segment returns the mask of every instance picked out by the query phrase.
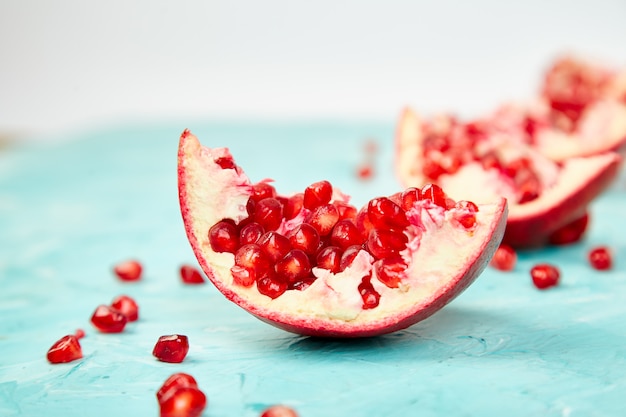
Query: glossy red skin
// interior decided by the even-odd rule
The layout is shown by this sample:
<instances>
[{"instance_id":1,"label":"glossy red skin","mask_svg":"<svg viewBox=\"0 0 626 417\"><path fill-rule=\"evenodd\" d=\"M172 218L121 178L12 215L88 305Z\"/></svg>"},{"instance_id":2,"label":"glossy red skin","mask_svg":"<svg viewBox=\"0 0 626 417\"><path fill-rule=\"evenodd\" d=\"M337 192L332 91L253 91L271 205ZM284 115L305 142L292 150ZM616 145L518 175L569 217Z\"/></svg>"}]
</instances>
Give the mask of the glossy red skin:
<instances>
[{"instance_id":1,"label":"glossy red skin","mask_svg":"<svg viewBox=\"0 0 626 417\"><path fill-rule=\"evenodd\" d=\"M66 363L71 362L79 359L83 357L82 350L78 338L74 335L66 335L54 343L48 351L47 354L47 359L51 364Z\"/></svg>"}]
</instances>

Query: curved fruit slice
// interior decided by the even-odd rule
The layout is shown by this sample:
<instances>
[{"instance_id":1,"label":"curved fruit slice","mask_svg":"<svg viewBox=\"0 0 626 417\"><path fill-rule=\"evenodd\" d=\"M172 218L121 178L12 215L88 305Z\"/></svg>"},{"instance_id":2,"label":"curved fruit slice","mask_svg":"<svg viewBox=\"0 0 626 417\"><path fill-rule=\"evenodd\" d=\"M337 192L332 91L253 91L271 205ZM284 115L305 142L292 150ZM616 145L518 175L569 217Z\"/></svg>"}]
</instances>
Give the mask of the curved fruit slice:
<instances>
[{"instance_id":1,"label":"curved fruit slice","mask_svg":"<svg viewBox=\"0 0 626 417\"><path fill-rule=\"evenodd\" d=\"M188 239L202 268L213 283L227 298L262 320L285 330L304 335L332 337L359 337L379 335L406 328L439 310L471 284L487 265L503 236L507 211L506 199L500 198L494 203L477 206L467 201L454 202L436 185L373 199L360 210L350 204L347 197L325 180L312 184L304 192L288 197L279 195L268 180L253 184L233 159L227 148L206 148L187 130L181 135L178 156L178 180L180 207Z\"/></svg>"},{"instance_id":2,"label":"curved fruit slice","mask_svg":"<svg viewBox=\"0 0 626 417\"><path fill-rule=\"evenodd\" d=\"M478 122L462 123L449 116L444 116L424 121L408 107L402 114L399 122L396 139L397 173L404 186L420 186L425 183L436 182L454 199L467 199L478 203L492 201L500 195L509 200L509 214L504 242L515 247L537 246L549 243L550 236L574 221L584 216L589 203L610 185L619 172L621 157L616 153L611 152L585 157L568 158L560 162L554 162L528 144L521 132L513 132L495 129Z\"/></svg>"}]
</instances>

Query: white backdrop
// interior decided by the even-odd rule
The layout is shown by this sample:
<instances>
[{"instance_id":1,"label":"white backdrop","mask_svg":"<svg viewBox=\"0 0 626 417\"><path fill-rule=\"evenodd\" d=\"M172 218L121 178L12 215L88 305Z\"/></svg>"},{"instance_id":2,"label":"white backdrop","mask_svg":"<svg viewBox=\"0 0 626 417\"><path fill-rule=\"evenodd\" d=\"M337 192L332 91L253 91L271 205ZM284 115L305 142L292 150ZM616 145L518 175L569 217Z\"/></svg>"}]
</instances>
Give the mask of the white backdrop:
<instances>
[{"instance_id":1,"label":"white backdrop","mask_svg":"<svg viewBox=\"0 0 626 417\"><path fill-rule=\"evenodd\" d=\"M571 51L616 66L626 66L626 0L528 0L515 2L496 0L457 1L365 0L186 0L91 1L83 0L0 0L0 133L41 134L128 121L237 118L306 119L322 118L394 120L405 103L426 111L450 109L465 113L482 112L504 99L523 98L532 94L546 65L558 54Z\"/></svg>"}]
</instances>

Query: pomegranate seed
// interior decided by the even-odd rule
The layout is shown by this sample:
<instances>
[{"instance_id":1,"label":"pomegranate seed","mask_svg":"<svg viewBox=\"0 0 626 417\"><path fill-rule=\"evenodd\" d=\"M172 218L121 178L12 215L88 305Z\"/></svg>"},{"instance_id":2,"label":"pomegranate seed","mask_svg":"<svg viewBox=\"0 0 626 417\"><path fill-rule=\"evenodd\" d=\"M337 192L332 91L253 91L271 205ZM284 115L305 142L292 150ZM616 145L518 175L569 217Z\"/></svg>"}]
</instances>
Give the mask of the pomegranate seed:
<instances>
[{"instance_id":1,"label":"pomegranate seed","mask_svg":"<svg viewBox=\"0 0 626 417\"><path fill-rule=\"evenodd\" d=\"M260 417L299 417L298 413L293 409L287 406L281 405L275 405L266 409L261 413Z\"/></svg>"},{"instance_id":2,"label":"pomegranate seed","mask_svg":"<svg viewBox=\"0 0 626 417\"><path fill-rule=\"evenodd\" d=\"M235 254L235 266L240 266L245 268L254 273L254 277L258 278L264 275L270 269L271 265L269 258L262 250L260 246L256 244L248 244L239 248Z\"/></svg>"},{"instance_id":3,"label":"pomegranate seed","mask_svg":"<svg viewBox=\"0 0 626 417\"><path fill-rule=\"evenodd\" d=\"M80 328L78 328L75 332L75 336L77 339L81 339L81 338L85 337L86 334L84 330Z\"/></svg>"},{"instance_id":4,"label":"pomegranate seed","mask_svg":"<svg viewBox=\"0 0 626 417\"><path fill-rule=\"evenodd\" d=\"M506 244L501 244L496 251L489 264L494 268L503 271L510 271L514 269L517 261L517 254L514 249L510 246Z\"/></svg>"},{"instance_id":5,"label":"pomegranate seed","mask_svg":"<svg viewBox=\"0 0 626 417\"><path fill-rule=\"evenodd\" d=\"M588 226L589 220L589 214L585 213L583 216L571 222L552 233L549 237L549 243L556 245L564 245L573 243L579 241L584 234Z\"/></svg>"},{"instance_id":6,"label":"pomegranate seed","mask_svg":"<svg viewBox=\"0 0 626 417\"><path fill-rule=\"evenodd\" d=\"M153 349L152 354L160 361L170 363L178 363L182 362L188 353L189 347L188 336L175 334L173 335L167 335L159 337L159 338Z\"/></svg>"},{"instance_id":7,"label":"pomegranate seed","mask_svg":"<svg viewBox=\"0 0 626 417\"><path fill-rule=\"evenodd\" d=\"M239 234L236 226L232 220L221 220L209 229L209 240L212 250L216 252L224 252L235 253L238 247Z\"/></svg>"},{"instance_id":8,"label":"pomegranate seed","mask_svg":"<svg viewBox=\"0 0 626 417\"><path fill-rule=\"evenodd\" d=\"M256 280L256 275L253 269L251 269L241 266L234 265L230 270L233 277L233 282L237 285L245 287L249 287L253 285Z\"/></svg>"},{"instance_id":9,"label":"pomegranate seed","mask_svg":"<svg viewBox=\"0 0 626 417\"><path fill-rule=\"evenodd\" d=\"M104 305L100 305L95 310L91 318L92 323L100 332L107 333L119 333L123 331L128 321L127 317L119 311L109 306Z\"/></svg>"},{"instance_id":10,"label":"pomegranate seed","mask_svg":"<svg viewBox=\"0 0 626 417\"><path fill-rule=\"evenodd\" d=\"M239 245L242 246L247 244L256 243L261 236L262 236L265 231L261 225L255 222L250 222L242 227L239 234Z\"/></svg>"},{"instance_id":11,"label":"pomegranate seed","mask_svg":"<svg viewBox=\"0 0 626 417\"><path fill-rule=\"evenodd\" d=\"M531 274L532 280L535 286L539 289L546 289L550 287L558 285L560 277L560 273L558 269L554 266L549 264L541 264L534 266L531 270Z\"/></svg>"},{"instance_id":12,"label":"pomegranate seed","mask_svg":"<svg viewBox=\"0 0 626 417\"><path fill-rule=\"evenodd\" d=\"M191 285L198 284L205 284L205 279L203 275L198 268L191 265L182 265L179 270L180 277L183 283Z\"/></svg>"},{"instance_id":13,"label":"pomegranate seed","mask_svg":"<svg viewBox=\"0 0 626 417\"><path fill-rule=\"evenodd\" d=\"M254 211L253 219L263 227L267 231L275 230L280 226L283 216L283 205L275 198L266 198L257 202Z\"/></svg>"},{"instance_id":14,"label":"pomegranate seed","mask_svg":"<svg viewBox=\"0 0 626 417\"><path fill-rule=\"evenodd\" d=\"M289 234L288 237L293 248L302 250L309 255L314 255L318 250L320 241L320 237L316 229L308 223L302 223L294 228Z\"/></svg>"},{"instance_id":15,"label":"pomegranate seed","mask_svg":"<svg viewBox=\"0 0 626 417\"><path fill-rule=\"evenodd\" d=\"M340 220L349 219L353 220L356 218L357 212L356 208L350 204L339 201L332 202L337 208L339 215Z\"/></svg>"},{"instance_id":16,"label":"pomegranate seed","mask_svg":"<svg viewBox=\"0 0 626 417\"><path fill-rule=\"evenodd\" d=\"M475 213L479 211L478 206L474 203L470 201L461 200L461 201L455 203L454 207L458 209L465 209L473 213Z\"/></svg>"},{"instance_id":17,"label":"pomegranate seed","mask_svg":"<svg viewBox=\"0 0 626 417\"><path fill-rule=\"evenodd\" d=\"M326 246L318 252L316 259L317 267L321 268L326 269L334 273L340 272L340 263L342 255L343 254L342 249L336 246Z\"/></svg>"},{"instance_id":18,"label":"pomegranate seed","mask_svg":"<svg viewBox=\"0 0 626 417\"><path fill-rule=\"evenodd\" d=\"M286 281L279 279L276 275L270 273L261 278L257 280L257 288L258 292L271 298L274 299L281 295L288 289L288 285Z\"/></svg>"},{"instance_id":19,"label":"pomegranate seed","mask_svg":"<svg viewBox=\"0 0 626 417\"><path fill-rule=\"evenodd\" d=\"M165 381L156 394L157 399L160 403L164 399L170 396L177 390L181 388L189 388L187 387L197 388L198 386L197 382L194 377L188 374L182 372L173 374Z\"/></svg>"},{"instance_id":20,"label":"pomegranate seed","mask_svg":"<svg viewBox=\"0 0 626 417\"><path fill-rule=\"evenodd\" d=\"M138 320L138 305L134 299L126 295L121 295L115 298L114 298L111 304L111 307L126 316L128 322L130 322Z\"/></svg>"},{"instance_id":21,"label":"pomegranate seed","mask_svg":"<svg viewBox=\"0 0 626 417\"><path fill-rule=\"evenodd\" d=\"M317 230L320 236L326 236L332 231L334 226L338 222L340 217L337 208L334 204L325 204L314 209L310 215L308 222L310 224Z\"/></svg>"},{"instance_id":22,"label":"pomegranate seed","mask_svg":"<svg viewBox=\"0 0 626 417\"><path fill-rule=\"evenodd\" d=\"M232 157L233 156L228 156L230 157L220 157L215 159L215 163L218 165L223 169L236 169L236 166Z\"/></svg>"},{"instance_id":23,"label":"pomegranate seed","mask_svg":"<svg viewBox=\"0 0 626 417\"><path fill-rule=\"evenodd\" d=\"M124 281L136 281L141 279L142 270L142 266L140 262L136 260L128 260L119 263L114 266L114 272L118 278Z\"/></svg>"},{"instance_id":24,"label":"pomegranate seed","mask_svg":"<svg viewBox=\"0 0 626 417\"><path fill-rule=\"evenodd\" d=\"M390 288L398 288L404 276L404 273L407 268L407 266L403 259L399 257L388 258L377 260L374 264L374 269L378 280Z\"/></svg>"},{"instance_id":25,"label":"pomegranate seed","mask_svg":"<svg viewBox=\"0 0 626 417\"><path fill-rule=\"evenodd\" d=\"M362 251L362 245L354 245L345 249L344 253L342 255L340 262L340 271L344 270L351 265L353 261L358 254L361 249Z\"/></svg>"},{"instance_id":26,"label":"pomegranate seed","mask_svg":"<svg viewBox=\"0 0 626 417\"><path fill-rule=\"evenodd\" d=\"M262 235L257 242L262 251L267 255L271 263L274 263L281 259L292 249L290 240L286 237L274 231L270 231Z\"/></svg>"},{"instance_id":27,"label":"pomegranate seed","mask_svg":"<svg viewBox=\"0 0 626 417\"><path fill-rule=\"evenodd\" d=\"M373 178L374 174L374 168L373 164L369 163L365 163L358 166L356 172L357 177L362 180L369 180Z\"/></svg>"},{"instance_id":28,"label":"pomegranate seed","mask_svg":"<svg viewBox=\"0 0 626 417\"><path fill-rule=\"evenodd\" d=\"M283 212L284 218L288 220L292 219L298 215L301 211L303 206L304 194L302 193L298 193L293 195L286 199L286 202L283 203L284 209L283 207Z\"/></svg>"},{"instance_id":29,"label":"pomegranate seed","mask_svg":"<svg viewBox=\"0 0 626 417\"><path fill-rule=\"evenodd\" d=\"M308 256L304 251L298 249L294 249L289 252L280 260L275 264L275 269L278 279L284 280L289 284L293 284L306 278L311 274L311 265Z\"/></svg>"},{"instance_id":30,"label":"pomegranate seed","mask_svg":"<svg viewBox=\"0 0 626 417\"><path fill-rule=\"evenodd\" d=\"M355 221L355 224L361 235L361 238L363 241L367 239L371 230L374 228L369 218L367 208L365 207L358 211Z\"/></svg>"},{"instance_id":31,"label":"pomegranate seed","mask_svg":"<svg viewBox=\"0 0 626 417\"><path fill-rule=\"evenodd\" d=\"M417 201L422 200L421 190L414 187L410 187L401 193L401 200L400 205L402 209L406 211L411 209Z\"/></svg>"},{"instance_id":32,"label":"pomegranate seed","mask_svg":"<svg viewBox=\"0 0 626 417\"><path fill-rule=\"evenodd\" d=\"M588 255L589 261L592 267L597 270L608 270L612 268L612 256L610 251L606 246L602 246L591 249Z\"/></svg>"},{"instance_id":33,"label":"pomegranate seed","mask_svg":"<svg viewBox=\"0 0 626 417\"><path fill-rule=\"evenodd\" d=\"M422 199L426 199L431 201L435 204L441 207L446 208L447 206L446 201L446 197L447 197L445 193L438 185L434 184L428 184L421 189Z\"/></svg>"},{"instance_id":34,"label":"pomegranate seed","mask_svg":"<svg viewBox=\"0 0 626 417\"><path fill-rule=\"evenodd\" d=\"M47 360L53 364L72 362L83 357L82 350L77 336L73 335L66 335L54 343L47 352Z\"/></svg>"},{"instance_id":35,"label":"pomegranate seed","mask_svg":"<svg viewBox=\"0 0 626 417\"><path fill-rule=\"evenodd\" d=\"M366 244L368 252L370 252L374 258L379 259L398 256L399 252L406 248L408 242L408 238L404 233L399 231L375 229L371 231Z\"/></svg>"},{"instance_id":36,"label":"pomegranate seed","mask_svg":"<svg viewBox=\"0 0 626 417\"><path fill-rule=\"evenodd\" d=\"M254 202L258 202L266 198L276 198L277 195L275 187L270 184L266 182L260 182L253 185L252 188L252 193L250 197Z\"/></svg>"},{"instance_id":37,"label":"pomegranate seed","mask_svg":"<svg viewBox=\"0 0 626 417\"><path fill-rule=\"evenodd\" d=\"M331 233L330 240L331 244L337 246L342 249L345 249L350 246L362 243L362 237L356 225L350 219L344 219L336 223Z\"/></svg>"},{"instance_id":38,"label":"pomegranate seed","mask_svg":"<svg viewBox=\"0 0 626 417\"><path fill-rule=\"evenodd\" d=\"M307 187L304 192L303 206L308 209L312 210L322 205L329 203L332 197L333 188L330 182L324 180L312 184Z\"/></svg>"},{"instance_id":39,"label":"pomegranate seed","mask_svg":"<svg viewBox=\"0 0 626 417\"><path fill-rule=\"evenodd\" d=\"M388 198L384 197L380 197L370 200L367 210L368 216L372 224L375 228L394 229L405 229L409 224L404 211L401 207Z\"/></svg>"},{"instance_id":40,"label":"pomegranate seed","mask_svg":"<svg viewBox=\"0 0 626 417\"><path fill-rule=\"evenodd\" d=\"M366 275L362 280L358 287L359 294L361 295L363 302L363 310L375 308L379 305L380 298L380 294L376 291L371 283L371 277Z\"/></svg>"}]
</instances>

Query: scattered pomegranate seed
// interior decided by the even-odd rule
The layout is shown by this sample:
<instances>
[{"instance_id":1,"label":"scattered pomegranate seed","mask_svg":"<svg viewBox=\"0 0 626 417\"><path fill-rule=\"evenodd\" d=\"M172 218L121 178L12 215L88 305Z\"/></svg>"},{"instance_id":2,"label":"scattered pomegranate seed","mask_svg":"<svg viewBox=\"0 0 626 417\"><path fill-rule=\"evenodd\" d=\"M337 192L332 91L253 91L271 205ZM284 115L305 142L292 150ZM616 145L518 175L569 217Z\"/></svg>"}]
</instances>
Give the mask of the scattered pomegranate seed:
<instances>
[{"instance_id":1,"label":"scattered pomegranate seed","mask_svg":"<svg viewBox=\"0 0 626 417\"><path fill-rule=\"evenodd\" d=\"M363 163L357 167L356 174L359 179L364 180L369 180L373 178L374 174L374 169L373 164L369 163Z\"/></svg>"},{"instance_id":2,"label":"scattered pomegranate seed","mask_svg":"<svg viewBox=\"0 0 626 417\"><path fill-rule=\"evenodd\" d=\"M532 280L535 286L539 289L546 289L558 285L560 278L560 273L558 269L554 266L549 264L538 264L533 267L530 272Z\"/></svg>"},{"instance_id":3,"label":"scattered pomegranate seed","mask_svg":"<svg viewBox=\"0 0 626 417\"><path fill-rule=\"evenodd\" d=\"M141 279L142 270L142 266L140 262L136 260L128 260L119 263L115 265L113 269L114 273L118 276L118 278L124 281L136 281Z\"/></svg>"},{"instance_id":4,"label":"scattered pomegranate seed","mask_svg":"<svg viewBox=\"0 0 626 417\"><path fill-rule=\"evenodd\" d=\"M517 254L514 249L510 246L505 244L501 244L494 254L490 262L490 266L496 269L503 271L512 271L515 267L517 260Z\"/></svg>"},{"instance_id":5,"label":"scattered pomegranate seed","mask_svg":"<svg viewBox=\"0 0 626 417\"><path fill-rule=\"evenodd\" d=\"M107 305L100 305L95 310L91 318L92 323L100 332L107 333L119 333L123 331L128 321L127 317L119 311Z\"/></svg>"},{"instance_id":6,"label":"scattered pomegranate seed","mask_svg":"<svg viewBox=\"0 0 626 417\"><path fill-rule=\"evenodd\" d=\"M611 252L608 247L600 246L590 250L588 256L589 261L592 267L597 270L608 270L612 268L612 257Z\"/></svg>"},{"instance_id":7,"label":"scattered pomegranate seed","mask_svg":"<svg viewBox=\"0 0 626 417\"><path fill-rule=\"evenodd\" d=\"M134 299L126 295L121 295L113 299L111 303L111 307L116 310L120 312L126 316L128 322L130 322L138 320L138 305Z\"/></svg>"},{"instance_id":8,"label":"scattered pomegranate seed","mask_svg":"<svg viewBox=\"0 0 626 417\"><path fill-rule=\"evenodd\" d=\"M47 352L47 360L53 364L66 363L74 361L83 357L82 350L77 336L73 335L66 335L54 343Z\"/></svg>"},{"instance_id":9,"label":"scattered pomegranate seed","mask_svg":"<svg viewBox=\"0 0 626 417\"><path fill-rule=\"evenodd\" d=\"M182 265L179 270L181 279L184 284L191 284L189 285L198 284L203 284L206 282L204 277L197 267L190 265Z\"/></svg>"},{"instance_id":10,"label":"scattered pomegranate seed","mask_svg":"<svg viewBox=\"0 0 626 417\"><path fill-rule=\"evenodd\" d=\"M293 409L287 406L283 405L275 405L266 409L261 413L260 417L299 417L298 413Z\"/></svg>"},{"instance_id":11,"label":"scattered pomegranate seed","mask_svg":"<svg viewBox=\"0 0 626 417\"><path fill-rule=\"evenodd\" d=\"M188 353L189 347L188 336L175 334L173 335L167 335L159 337L159 338L153 349L152 353L159 361L171 363L178 363L182 362Z\"/></svg>"},{"instance_id":12,"label":"scattered pomegranate seed","mask_svg":"<svg viewBox=\"0 0 626 417\"><path fill-rule=\"evenodd\" d=\"M158 391L156 395L160 408L160 417L200 417L207 404L207 400L206 396L198 387L196 380L190 375L183 373L177 373L169 377Z\"/></svg>"},{"instance_id":13,"label":"scattered pomegranate seed","mask_svg":"<svg viewBox=\"0 0 626 417\"><path fill-rule=\"evenodd\" d=\"M74 336L78 339L84 338L86 334L84 330L82 328L78 328L75 332Z\"/></svg>"}]
</instances>

